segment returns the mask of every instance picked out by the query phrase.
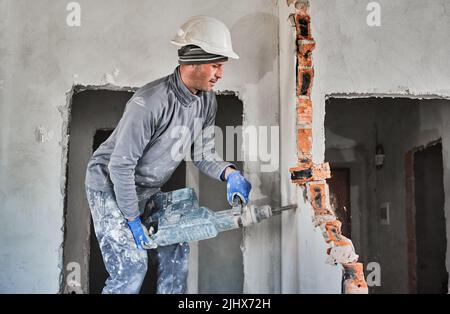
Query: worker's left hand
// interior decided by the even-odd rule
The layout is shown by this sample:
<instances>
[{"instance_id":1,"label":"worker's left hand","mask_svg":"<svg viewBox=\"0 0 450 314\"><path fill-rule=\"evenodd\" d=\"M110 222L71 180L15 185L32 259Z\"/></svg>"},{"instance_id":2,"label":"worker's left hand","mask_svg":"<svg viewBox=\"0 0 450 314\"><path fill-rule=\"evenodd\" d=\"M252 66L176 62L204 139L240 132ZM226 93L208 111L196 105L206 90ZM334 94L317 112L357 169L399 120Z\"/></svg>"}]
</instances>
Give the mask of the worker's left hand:
<instances>
[{"instance_id":1,"label":"worker's left hand","mask_svg":"<svg viewBox=\"0 0 450 314\"><path fill-rule=\"evenodd\" d=\"M234 200L235 196L239 197L245 206L248 202L249 194L252 187L249 181L247 181L243 175L238 171L233 171L228 175L227 180L227 199L230 205L235 206Z\"/></svg>"},{"instance_id":2,"label":"worker's left hand","mask_svg":"<svg viewBox=\"0 0 450 314\"><path fill-rule=\"evenodd\" d=\"M133 220L127 222L132 234L138 249L152 249L157 247L157 246L151 238L147 230L143 224L141 223L141 219L138 217Z\"/></svg>"}]
</instances>

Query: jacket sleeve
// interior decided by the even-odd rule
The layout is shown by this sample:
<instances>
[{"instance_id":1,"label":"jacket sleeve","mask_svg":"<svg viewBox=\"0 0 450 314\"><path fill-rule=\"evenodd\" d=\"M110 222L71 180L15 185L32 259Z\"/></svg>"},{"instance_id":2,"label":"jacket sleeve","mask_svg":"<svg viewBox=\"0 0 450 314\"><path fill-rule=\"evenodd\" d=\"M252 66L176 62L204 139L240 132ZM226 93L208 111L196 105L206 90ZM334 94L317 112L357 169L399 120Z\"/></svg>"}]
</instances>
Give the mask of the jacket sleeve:
<instances>
[{"instance_id":1,"label":"jacket sleeve","mask_svg":"<svg viewBox=\"0 0 450 314\"><path fill-rule=\"evenodd\" d=\"M237 168L233 163L223 161L221 157L216 153L215 146L214 133L215 119L217 111L217 102L215 94L212 93L211 101L208 113L205 120L201 134L201 141L202 145L195 145L195 141L194 143L191 156L195 166L199 168L201 172L215 179L223 181L222 174L227 167Z\"/></svg>"},{"instance_id":2,"label":"jacket sleeve","mask_svg":"<svg viewBox=\"0 0 450 314\"><path fill-rule=\"evenodd\" d=\"M145 107L144 101L142 97L134 97L126 104L126 109L116 128L116 141L114 150L111 155L108 167L113 185L117 203L120 210L127 219L133 219L139 216L138 201L135 184L135 168L154 132L155 127L154 116L148 107Z\"/></svg>"}]
</instances>

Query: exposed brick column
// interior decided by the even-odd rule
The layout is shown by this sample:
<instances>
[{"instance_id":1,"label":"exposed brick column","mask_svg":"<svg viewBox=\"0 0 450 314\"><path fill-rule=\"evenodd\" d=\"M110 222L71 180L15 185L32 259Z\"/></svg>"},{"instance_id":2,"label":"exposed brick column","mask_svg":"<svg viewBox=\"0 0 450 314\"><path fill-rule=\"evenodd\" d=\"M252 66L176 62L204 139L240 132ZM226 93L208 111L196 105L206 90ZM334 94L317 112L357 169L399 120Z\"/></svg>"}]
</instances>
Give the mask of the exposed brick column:
<instances>
[{"instance_id":1,"label":"exposed brick column","mask_svg":"<svg viewBox=\"0 0 450 314\"><path fill-rule=\"evenodd\" d=\"M352 241L341 234L341 222L337 220L329 200L329 187L325 180L331 177L329 163L319 164L314 164L312 160L312 102L310 97L313 84L314 72L312 54L316 44L311 34L309 4L309 0L287 0L288 5L294 3L296 11L295 15L291 16L295 22L297 38L297 88L296 97L297 119L297 153L298 161L295 167L290 168L292 182L306 187L308 199L314 210L314 220L315 226L320 228L328 246L326 263L335 264L339 263L343 265L344 275L343 291L347 294L360 293L368 293L368 286L364 279L363 264L358 262L358 255L356 255Z\"/></svg>"}]
</instances>

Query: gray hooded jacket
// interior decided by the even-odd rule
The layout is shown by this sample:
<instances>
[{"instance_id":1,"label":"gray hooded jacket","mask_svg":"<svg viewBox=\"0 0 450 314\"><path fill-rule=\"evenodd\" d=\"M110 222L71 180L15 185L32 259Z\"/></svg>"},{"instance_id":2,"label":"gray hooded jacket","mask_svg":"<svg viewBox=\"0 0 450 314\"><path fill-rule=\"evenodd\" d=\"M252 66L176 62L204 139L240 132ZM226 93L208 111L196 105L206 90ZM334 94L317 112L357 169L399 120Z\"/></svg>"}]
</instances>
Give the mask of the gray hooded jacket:
<instances>
[{"instance_id":1,"label":"gray hooded jacket","mask_svg":"<svg viewBox=\"0 0 450 314\"><path fill-rule=\"evenodd\" d=\"M138 216L143 209L146 200L160 189L163 184L168 180L186 154L174 154L174 152L187 152L180 147L188 147L194 163L202 172L218 180L222 180L221 175L226 168L234 165L220 159L214 149L214 136L210 132L207 137L201 131L208 127L213 128L217 107L217 102L214 92L200 92L196 95L192 94L180 79L179 66L172 74L147 84L136 91L132 98L128 101L123 115L116 128L111 135L94 153L88 164L85 183L87 189L105 191L114 191L119 208L126 218L132 219Z\"/></svg>"}]
</instances>

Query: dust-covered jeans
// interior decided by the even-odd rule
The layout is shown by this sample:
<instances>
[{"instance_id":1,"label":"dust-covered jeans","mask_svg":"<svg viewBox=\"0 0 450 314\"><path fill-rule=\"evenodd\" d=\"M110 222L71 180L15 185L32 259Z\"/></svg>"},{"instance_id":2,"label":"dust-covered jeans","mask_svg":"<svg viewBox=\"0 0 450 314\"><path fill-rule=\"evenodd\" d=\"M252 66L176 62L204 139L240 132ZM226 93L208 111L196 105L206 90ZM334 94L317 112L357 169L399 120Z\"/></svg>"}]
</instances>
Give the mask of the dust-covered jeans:
<instances>
[{"instance_id":1,"label":"dust-covered jeans","mask_svg":"<svg viewBox=\"0 0 450 314\"><path fill-rule=\"evenodd\" d=\"M102 293L139 293L147 271L148 261L146 250L138 249L126 220L118 207L113 193L93 190L86 188L87 199L90 207L96 235L106 269L110 275L105 284ZM158 266L157 293L162 294L173 294L186 293L189 247L188 243L183 243L157 248L156 253Z\"/></svg>"}]
</instances>

